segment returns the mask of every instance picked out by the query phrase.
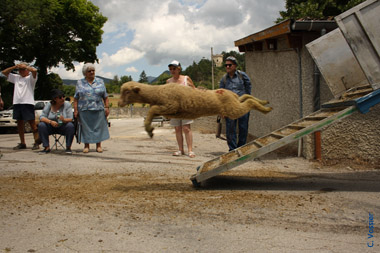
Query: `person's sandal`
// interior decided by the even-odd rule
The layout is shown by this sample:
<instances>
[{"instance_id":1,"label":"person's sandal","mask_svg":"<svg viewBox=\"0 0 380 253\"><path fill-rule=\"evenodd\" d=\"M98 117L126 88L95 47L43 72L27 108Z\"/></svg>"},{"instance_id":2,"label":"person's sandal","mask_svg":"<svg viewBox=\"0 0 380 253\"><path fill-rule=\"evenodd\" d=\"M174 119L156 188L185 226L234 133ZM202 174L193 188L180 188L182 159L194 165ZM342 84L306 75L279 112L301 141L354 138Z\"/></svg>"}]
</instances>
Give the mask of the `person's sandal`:
<instances>
[{"instance_id":1,"label":"person's sandal","mask_svg":"<svg viewBox=\"0 0 380 253\"><path fill-rule=\"evenodd\" d=\"M88 153L89 151L89 147L88 149L87 147L83 149L83 153Z\"/></svg>"},{"instance_id":2,"label":"person's sandal","mask_svg":"<svg viewBox=\"0 0 380 253\"><path fill-rule=\"evenodd\" d=\"M97 147L96 150L98 153L102 153L103 151L101 147Z\"/></svg>"},{"instance_id":3,"label":"person's sandal","mask_svg":"<svg viewBox=\"0 0 380 253\"><path fill-rule=\"evenodd\" d=\"M191 158L194 158L195 157L195 153L193 152L189 152L188 156Z\"/></svg>"},{"instance_id":4,"label":"person's sandal","mask_svg":"<svg viewBox=\"0 0 380 253\"><path fill-rule=\"evenodd\" d=\"M176 150L173 154L173 156L180 156L184 154L179 150L177 152Z\"/></svg>"}]
</instances>

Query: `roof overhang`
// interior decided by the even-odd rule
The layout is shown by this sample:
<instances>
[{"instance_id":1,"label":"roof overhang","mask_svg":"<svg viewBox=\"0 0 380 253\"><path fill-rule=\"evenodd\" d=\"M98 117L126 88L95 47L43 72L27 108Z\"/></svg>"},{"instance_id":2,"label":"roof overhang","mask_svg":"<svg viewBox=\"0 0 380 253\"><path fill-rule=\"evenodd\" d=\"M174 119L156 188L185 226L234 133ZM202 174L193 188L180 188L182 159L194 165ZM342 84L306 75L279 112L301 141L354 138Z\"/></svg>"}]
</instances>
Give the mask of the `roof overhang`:
<instances>
[{"instance_id":1,"label":"roof overhang","mask_svg":"<svg viewBox=\"0 0 380 253\"><path fill-rule=\"evenodd\" d=\"M248 36L239 40L235 41L235 46L239 47L240 46L247 44L264 40L270 38L278 37L278 36L287 34L291 32L291 20L289 19L271 27L259 32Z\"/></svg>"},{"instance_id":2,"label":"roof overhang","mask_svg":"<svg viewBox=\"0 0 380 253\"><path fill-rule=\"evenodd\" d=\"M262 50L262 42L266 42L267 46L273 44L273 41L280 37L285 37L288 41L289 48L298 48L302 46L302 43L300 43L299 36L300 32L321 32L323 28L328 32L337 28L337 23L333 20L314 20L296 21L289 19L261 31L238 40L234 42L235 46L239 47L239 51L241 52L258 50Z\"/></svg>"}]
</instances>

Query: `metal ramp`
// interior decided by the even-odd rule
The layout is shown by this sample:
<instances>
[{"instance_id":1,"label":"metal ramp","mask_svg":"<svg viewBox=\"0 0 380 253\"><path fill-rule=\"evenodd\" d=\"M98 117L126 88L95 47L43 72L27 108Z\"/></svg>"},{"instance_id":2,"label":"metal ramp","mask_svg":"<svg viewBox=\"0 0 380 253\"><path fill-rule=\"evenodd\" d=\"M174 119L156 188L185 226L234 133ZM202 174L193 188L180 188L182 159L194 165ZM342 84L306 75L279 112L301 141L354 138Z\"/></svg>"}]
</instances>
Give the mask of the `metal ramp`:
<instances>
[{"instance_id":1,"label":"metal ramp","mask_svg":"<svg viewBox=\"0 0 380 253\"><path fill-rule=\"evenodd\" d=\"M197 168L197 173L190 178L194 186L199 187L201 182L225 172L245 163L275 150L288 144L296 141L305 136L330 125L342 119L351 115L357 111L364 113L368 112L369 108L380 103L380 89L373 91L369 93L352 99L344 101L332 101L323 105L322 109L307 116L270 133L234 150L224 154L216 158L206 162ZM351 94L359 94L356 90Z\"/></svg>"},{"instance_id":2,"label":"metal ramp","mask_svg":"<svg viewBox=\"0 0 380 253\"><path fill-rule=\"evenodd\" d=\"M251 142L243 146L222 155L205 163L197 168L197 173L190 178L194 186L199 187L201 182L215 176L232 169L242 164L264 155L299 139L318 130L354 113L357 109L354 105L342 108L330 108L322 109L306 117L292 123L272 132L265 136L258 138Z\"/></svg>"}]
</instances>

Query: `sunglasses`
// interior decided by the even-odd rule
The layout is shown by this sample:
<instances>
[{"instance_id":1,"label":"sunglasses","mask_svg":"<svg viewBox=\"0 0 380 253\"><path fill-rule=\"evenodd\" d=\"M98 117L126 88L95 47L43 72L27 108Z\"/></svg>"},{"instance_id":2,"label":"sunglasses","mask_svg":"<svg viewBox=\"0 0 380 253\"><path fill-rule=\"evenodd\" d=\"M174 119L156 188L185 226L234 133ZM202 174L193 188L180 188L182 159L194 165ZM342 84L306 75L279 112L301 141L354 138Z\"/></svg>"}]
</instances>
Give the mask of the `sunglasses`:
<instances>
[{"instance_id":1,"label":"sunglasses","mask_svg":"<svg viewBox=\"0 0 380 253\"><path fill-rule=\"evenodd\" d=\"M225 64L225 67L230 67L234 64Z\"/></svg>"},{"instance_id":2,"label":"sunglasses","mask_svg":"<svg viewBox=\"0 0 380 253\"><path fill-rule=\"evenodd\" d=\"M86 72L90 73L91 72L95 72L95 70L89 70Z\"/></svg>"},{"instance_id":3,"label":"sunglasses","mask_svg":"<svg viewBox=\"0 0 380 253\"><path fill-rule=\"evenodd\" d=\"M169 68L170 71L173 71L177 69L176 67L172 67L174 68Z\"/></svg>"}]
</instances>

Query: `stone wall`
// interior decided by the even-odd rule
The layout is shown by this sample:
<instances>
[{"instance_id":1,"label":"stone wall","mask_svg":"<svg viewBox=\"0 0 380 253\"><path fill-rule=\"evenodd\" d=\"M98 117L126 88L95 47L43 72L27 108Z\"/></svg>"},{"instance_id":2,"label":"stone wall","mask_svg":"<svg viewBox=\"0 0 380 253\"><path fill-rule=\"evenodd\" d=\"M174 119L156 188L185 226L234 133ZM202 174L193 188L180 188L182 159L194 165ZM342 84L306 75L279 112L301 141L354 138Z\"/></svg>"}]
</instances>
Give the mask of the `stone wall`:
<instances>
[{"instance_id":1,"label":"stone wall","mask_svg":"<svg viewBox=\"0 0 380 253\"><path fill-rule=\"evenodd\" d=\"M149 107L134 107L129 106L125 107L111 107L110 110L110 118L122 118L141 117L145 117L149 109Z\"/></svg>"}]
</instances>

